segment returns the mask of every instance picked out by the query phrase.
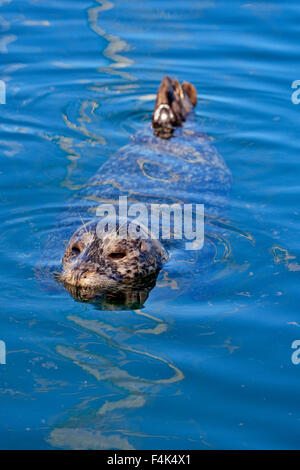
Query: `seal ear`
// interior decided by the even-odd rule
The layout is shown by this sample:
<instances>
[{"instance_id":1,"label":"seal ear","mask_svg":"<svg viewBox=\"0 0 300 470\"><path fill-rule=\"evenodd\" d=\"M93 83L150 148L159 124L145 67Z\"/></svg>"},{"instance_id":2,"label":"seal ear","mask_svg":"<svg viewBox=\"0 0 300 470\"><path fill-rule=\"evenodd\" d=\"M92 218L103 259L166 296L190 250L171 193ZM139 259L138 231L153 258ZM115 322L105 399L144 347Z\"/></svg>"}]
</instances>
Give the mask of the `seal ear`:
<instances>
[{"instance_id":1,"label":"seal ear","mask_svg":"<svg viewBox=\"0 0 300 470\"><path fill-rule=\"evenodd\" d=\"M182 84L182 88L184 92L188 97L192 105L195 107L197 103L197 92L195 86L188 82L183 82Z\"/></svg>"}]
</instances>

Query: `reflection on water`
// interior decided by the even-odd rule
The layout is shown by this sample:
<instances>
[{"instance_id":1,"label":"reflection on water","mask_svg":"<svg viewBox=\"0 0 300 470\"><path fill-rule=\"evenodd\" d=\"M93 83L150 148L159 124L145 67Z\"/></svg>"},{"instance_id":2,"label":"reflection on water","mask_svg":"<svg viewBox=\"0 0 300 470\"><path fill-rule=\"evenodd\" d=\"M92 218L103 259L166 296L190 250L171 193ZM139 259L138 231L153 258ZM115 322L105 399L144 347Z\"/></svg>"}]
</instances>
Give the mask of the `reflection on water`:
<instances>
[{"instance_id":1,"label":"reflection on water","mask_svg":"<svg viewBox=\"0 0 300 470\"><path fill-rule=\"evenodd\" d=\"M279 263L284 263L289 271L300 271L300 264L296 261L296 256L289 254L288 250L284 248L277 246L273 246L272 248L272 252L274 257L274 261L276 264Z\"/></svg>"},{"instance_id":2,"label":"reflection on water","mask_svg":"<svg viewBox=\"0 0 300 470\"><path fill-rule=\"evenodd\" d=\"M57 346L57 352L94 377L100 384L107 381L120 390L121 399L106 400L100 405L104 401L100 397L94 397L92 401L85 399L73 409L68 411L68 417L57 424L47 439L52 446L76 449L134 449L130 437L135 431L127 428L128 424L125 416L133 409L139 409L147 405L147 400L154 392L158 393L157 385L166 386L180 381L184 378L182 372L174 365L162 357L148 352L139 350L128 345L132 340L134 336L143 333L158 335L166 332L167 324L160 319L143 313L135 310L136 315L144 315L158 325L153 328L130 330L121 323L120 327L115 327L108 323L69 315L68 320L79 326L84 330L90 331L96 334L100 341L105 343L109 351L113 348L122 355L113 360L109 358L111 354L106 355L93 354L85 350L71 347ZM145 368L149 358L154 361L158 361L164 365L162 376L157 379L146 378L138 375L133 375L126 371L127 364L133 361L143 365L136 365L136 370ZM122 342L117 338L122 337Z\"/></svg>"},{"instance_id":3,"label":"reflection on water","mask_svg":"<svg viewBox=\"0 0 300 470\"><path fill-rule=\"evenodd\" d=\"M98 69L99 72L105 72L114 75L118 75L123 78L129 80L135 80L137 79L127 72L121 71L115 69L125 68L129 67L134 61L120 54L120 52L127 52L130 48L127 42L112 34L108 33L100 27L101 21L101 13L114 8L114 3L104 0L96 0L101 5L88 10L88 19L91 29L97 34L105 39L109 43L102 53L102 54L111 60L112 62L109 67L103 67Z\"/></svg>"},{"instance_id":4,"label":"reflection on water","mask_svg":"<svg viewBox=\"0 0 300 470\"><path fill-rule=\"evenodd\" d=\"M94 122L94 114L99 106L98 101L79 100L73 108L62 114L62 118L70 130L74 131L76 138L70 138L66 136L48 136L50 140L58 144L61 149L66 153L70 162L65 180L62 182L62 186L72 190L77 190L81 188L81 184L72 183L71 177L73 170L77 168L77 161L81 156L78 148L85 148L88 152L90 147L94 147L100 145L106 145L106 141L104 136L100 134L100 128L96 133L87 129L87 124ZM109 43L102 53L106 57L113 62L107 67L101 67L97 71L114 75L118 75L127 80L137 80L133 76L128 73L116 69L127 67L134 62L119 53L128 50L129 46L125 41L114 35L105 32L100 26L101 13L114 8L113 2L97 0L100 5L96 7L89 8L87 13L90 27L95 33ZM93 83L90 88L99 92L104 85ZM130 89L130 85L123 85L121 84L116 87L116 92L120 93L125 87ZM84 140L77 142L78 138L78 134L85 136ZM105 86L103 91L105 94L107 86ZM137 89L135 85L134 91ZM73 115L72 119L69 115Z\"/></svg>"},{"instance_id":5,"label":"reflection on water","mask_svg":"<svg viewBox=\"0 0 300 470\"><path fill-rule=\"evenodd\" d=\"M157 272L144 278L122 284L115 288L107 290L101 289L96 289L85 287L81 287L64 284L64 286L75 300L83 302L90 302L94 304L97 309L108 310L127 310L142 309L149 295L149 292L154 288L158 274Z\"/></svg>"}]
</instances>

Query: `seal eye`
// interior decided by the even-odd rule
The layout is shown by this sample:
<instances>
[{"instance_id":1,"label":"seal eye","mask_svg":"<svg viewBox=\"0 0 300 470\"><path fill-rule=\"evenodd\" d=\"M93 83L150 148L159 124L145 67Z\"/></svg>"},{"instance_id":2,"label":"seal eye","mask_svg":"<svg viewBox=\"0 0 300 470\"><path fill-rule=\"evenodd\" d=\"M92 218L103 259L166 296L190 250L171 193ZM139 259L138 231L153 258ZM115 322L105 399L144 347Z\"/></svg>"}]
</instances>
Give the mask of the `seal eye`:
<instances>
[{"instance_id":1,"label":"seal eye","mask_svg":"<svg viewBox=\"0 0 300 470\"><path fill-rule=\"evenodd\" d=\"M124 252L112 252L114 253L110 253L109 256L110 258L115 259L121 259L125 257L126 255L126 253Z\"/></svg>"},{"instance_id":2,"label":"seal eye","mask_svg":"<svg viewBox=\"0 0 300 470\"><path fill-rule=\"evenodd\" d=\"M78 245L73 245L71 249L71 252L72 256L78 256L81 252L81 251Z\"/></svg>"}]
</instances>

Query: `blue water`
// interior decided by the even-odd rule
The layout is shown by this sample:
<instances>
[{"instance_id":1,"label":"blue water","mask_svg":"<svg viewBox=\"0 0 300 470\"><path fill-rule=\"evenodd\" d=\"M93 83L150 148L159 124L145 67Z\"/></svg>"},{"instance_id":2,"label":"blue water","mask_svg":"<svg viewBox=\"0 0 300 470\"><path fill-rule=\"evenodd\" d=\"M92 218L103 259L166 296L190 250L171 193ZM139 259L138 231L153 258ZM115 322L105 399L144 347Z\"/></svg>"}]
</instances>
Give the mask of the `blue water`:
<instances>
[{"instance_id":1,"label":"blue water","mask_svg":"<svg viewBox=\"0 0 300 470\"><path fill-rule=\"evenodd\" d=\"M299 219L300 183L299 106L291 102L292 82L300 78L299 45L300 2L178 1L135 1L51 0L47 2L2 0L0 4L0 79L6 83L6 105L0 105L1 199L1 303L0 338L6 345L6 364L0 364L0 390L1 402L0 447L4 449L284 449L300 447L300 410L299 387L300 365L293 364L291 343L300 338L299 285L300 266ZM210 136L232 172L231 210L226 216L232 229L216 257L216 281L204 295L181 291L167 269L162 272L142 311L103 311L90 304L77 302L65 290L49 291L41 289L34 274L42 249L65 203L109 157L150 121L158 84L165 73L193 83L199 92L195 116L201 130Z\"/></svg>"}]
</instances>

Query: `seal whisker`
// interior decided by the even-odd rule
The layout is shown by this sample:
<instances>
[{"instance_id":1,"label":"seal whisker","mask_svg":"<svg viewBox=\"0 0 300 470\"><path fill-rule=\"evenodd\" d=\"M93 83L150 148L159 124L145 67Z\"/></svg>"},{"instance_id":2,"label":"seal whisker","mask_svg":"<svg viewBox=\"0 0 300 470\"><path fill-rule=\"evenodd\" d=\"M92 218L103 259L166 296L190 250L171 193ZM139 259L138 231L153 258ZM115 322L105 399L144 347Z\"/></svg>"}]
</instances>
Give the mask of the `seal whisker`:
<instances>
[{"instance_id":1,"label":"seal whisker","mask_svg":"<svg viewBox=\"0 0 300 470\"><path fill-rule=\"evenodd\" d=\"M82 217L80 214L80 220L81 218L82 225L86 233L90 233L89 232L86 226L86 222L84 222Z\"/></svg>"}]
</instances>

